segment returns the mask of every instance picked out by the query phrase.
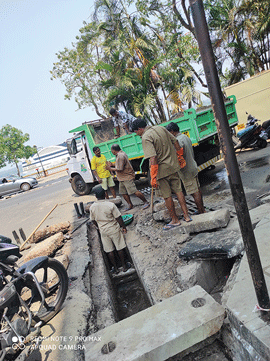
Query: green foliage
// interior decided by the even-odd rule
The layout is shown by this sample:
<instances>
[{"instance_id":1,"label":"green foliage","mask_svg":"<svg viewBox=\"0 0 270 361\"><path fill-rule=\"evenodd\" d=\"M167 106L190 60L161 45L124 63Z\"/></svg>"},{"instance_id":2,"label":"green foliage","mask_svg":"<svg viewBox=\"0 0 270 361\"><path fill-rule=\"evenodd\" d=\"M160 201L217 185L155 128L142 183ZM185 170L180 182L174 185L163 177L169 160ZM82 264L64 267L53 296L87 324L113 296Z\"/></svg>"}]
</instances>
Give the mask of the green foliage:
<instances>
[{"instance_id":1,"label":"green foliage","mask_svg":"<svg viewBox=\"0 0 270 361\"><path fill-rule=\"evenodd\" d=\"M269 69L270 65L270 60L268 55L270 50L269 34L270 26L269 14L270 10L270 5L269 1L247 0L218 0L220 1L207 0L205 4L207 12L208 22L215 53L219 64L219 71L225 82L229 85L237 82L264 70ZM225 75L224 71L228 66L229 71Z\"/></svg>"},{"instance_id":2,"label":"green foliage","mask_svg":"<svg viewBox=\"0 0 270 361\"><path fill-rule=\"evenodd\" d=\"M200 56L190 10L189 1L162 0L95 0L94 11L89 23L85 22L70 49L66 48L56 54L58 58L51 71L52 79L59 79L64 85L66 89L65 99L69 100L74 98L80 108L92 106L99 117L106 118L112 105L138 116L143 116L153 123L167 120L175 113L181 111L183 107L193 107L201 104L201 94L208 95L206 85L203 79L203 72L194 64L200 64ZM269 31L270 27L270 0L206 0L204 4L216 59L216 64L223 86L232 84L270 67L269 55L270 51ZM198 83L205 88L205 92L198 91Z\"/></svg>"},{"instance_id":3,"label":"green foliage","mask_svg":"<svg viewBox=\"0 0 270 361\"><path fill-rule=\"evenodd\" d=\"M25 133L25 134L20 130L7 124L0 129L0 168L7 165L6 163L14 164L17 166L21 158L28 158L36 152L35 148L28 146L26 146L23 144L29 140L29 134Z\"/></svg>"},{"instance_id":4,"label":"green foliage","mask_svg":"<svg viewBox=\"0 0 270 361\"><path fill-rule=\"evenodd\" d=\"M71 49L65 49L57 53L58 60L51 71L52 79L58 78L65 85L66 91L65 99L75 98L79 108L92 106L99 117L107 118L109 109L113 105L129 112L136 116L143 116L153 123L168 120L172 114L182 109L183 104L191 105L200 103L200 93L195 91L196 81L201 76L193 70L191 62L198 63L200 56L196 42L191 34L187 32L172 11L172 6L170 2L164 3L154 0L134 3L127 0L96 0L92 21L84 24ZM193 96L186 96L189 92Z\"/></svg>"}]
</instances>

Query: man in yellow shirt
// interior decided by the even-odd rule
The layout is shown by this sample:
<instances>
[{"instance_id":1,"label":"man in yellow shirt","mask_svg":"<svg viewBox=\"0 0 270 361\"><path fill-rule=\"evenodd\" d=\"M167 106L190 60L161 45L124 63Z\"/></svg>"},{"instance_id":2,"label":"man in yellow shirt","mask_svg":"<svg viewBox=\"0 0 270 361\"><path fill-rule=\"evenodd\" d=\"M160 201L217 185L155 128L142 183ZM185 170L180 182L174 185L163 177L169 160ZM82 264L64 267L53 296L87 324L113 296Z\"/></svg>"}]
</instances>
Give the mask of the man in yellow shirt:
<instances>
[{"instance_id":1,"label":"man in yellow shirt","mask_svg":"<svg viewBox=\"0 0 270 361\"><path fill-rule=\"evenodd\" d=\"M111 175L110 171L109 171L105 169L107 160L105 156L100 152L100 148L99 147L95 147L94 146L93 151L95 155L92 159L91 162L91 168L95 177L100 184L101 182L101 185L105 192L105 198L107 199L109 198L108 193L108 188L109 188L112 194L113 198L116 198L116 193L114 188L115 184Z\"/></svg>"}]
</instances>

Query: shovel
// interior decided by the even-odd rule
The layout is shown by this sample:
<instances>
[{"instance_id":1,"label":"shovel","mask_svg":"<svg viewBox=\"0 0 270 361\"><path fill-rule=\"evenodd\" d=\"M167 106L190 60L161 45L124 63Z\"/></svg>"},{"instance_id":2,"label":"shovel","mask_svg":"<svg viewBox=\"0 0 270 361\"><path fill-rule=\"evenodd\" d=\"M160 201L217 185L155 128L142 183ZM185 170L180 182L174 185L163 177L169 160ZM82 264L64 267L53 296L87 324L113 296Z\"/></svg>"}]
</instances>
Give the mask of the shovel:
<instances>
[{"instance_id":1,"label":"shovel","mask_svg":"<svg viewBox=\"0 0 270 361\"><path fill-rule=\"evenodd\" d=\"M151 199L150 208L152 216L153 216L153 209L154 195L154 189L152 186L151 191Z\"/></svg>"}]
</instances>

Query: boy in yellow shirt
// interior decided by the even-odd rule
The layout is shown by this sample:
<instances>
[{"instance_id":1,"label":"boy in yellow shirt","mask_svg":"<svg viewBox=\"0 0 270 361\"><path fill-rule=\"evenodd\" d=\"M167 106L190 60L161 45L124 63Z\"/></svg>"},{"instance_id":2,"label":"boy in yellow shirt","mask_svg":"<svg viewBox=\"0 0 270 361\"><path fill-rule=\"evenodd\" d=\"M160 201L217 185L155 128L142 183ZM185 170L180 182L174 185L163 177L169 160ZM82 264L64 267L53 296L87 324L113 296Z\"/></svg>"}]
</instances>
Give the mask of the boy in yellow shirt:
<instances>
[{"instance_id":1,"label":"boy in yellow shirt","mask_svg":"<svg viewBox=\"0 0 270 361\"><path fill-rule=\"evenodd\" d=\"M109 171L105 169L106 165L106 158L102 153L101 155L100 149L99 147L95 147L94 146L93 151L95 155L92 159L91 162L91 168L93 172L93 173L97 180L101 185L105 192L105 198L107 199L109 198L108 193L108 188L109 188L112 194L113 198L116 198L116 193L114 188L115 184L111 175L110 171Z\"/></svg>"}]
</instances>

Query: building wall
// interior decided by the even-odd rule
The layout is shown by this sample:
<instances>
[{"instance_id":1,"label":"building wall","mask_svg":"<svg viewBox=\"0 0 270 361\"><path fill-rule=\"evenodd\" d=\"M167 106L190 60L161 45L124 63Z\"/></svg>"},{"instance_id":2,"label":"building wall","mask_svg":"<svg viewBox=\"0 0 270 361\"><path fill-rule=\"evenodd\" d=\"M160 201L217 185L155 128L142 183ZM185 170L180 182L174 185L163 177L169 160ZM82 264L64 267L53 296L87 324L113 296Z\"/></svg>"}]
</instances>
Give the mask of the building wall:
<instances>
[{"instance_id":1,"label":"building wall","mask_svg":"<svg viewBox=\"0 0 270 361\"><path fill-rule=\"evenodd\" d=\"M238 83L225 88L225 92L227 96L231 95L235 95L237 100L236 107L240 125L242 123L246 123L247 117L247 113L252 115L260 121L260 123L270 119L270 70L268 70L263 72Z\"/></svg>"}]
</instances>

